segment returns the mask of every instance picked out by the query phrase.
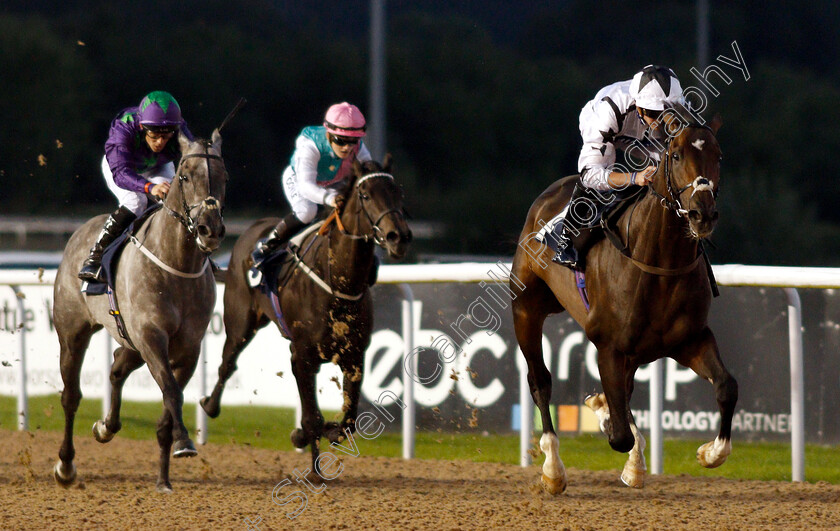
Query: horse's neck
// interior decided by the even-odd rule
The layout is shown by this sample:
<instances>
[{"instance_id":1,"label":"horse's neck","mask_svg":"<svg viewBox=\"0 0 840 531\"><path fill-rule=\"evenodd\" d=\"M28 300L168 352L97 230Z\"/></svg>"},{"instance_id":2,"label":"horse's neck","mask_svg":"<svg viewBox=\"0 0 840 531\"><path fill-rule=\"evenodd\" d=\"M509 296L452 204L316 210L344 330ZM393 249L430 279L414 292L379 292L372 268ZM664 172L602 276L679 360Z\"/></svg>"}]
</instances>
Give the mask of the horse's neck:
<instances>
[{"instance_id":1,"label":"horse's neck","mask_svg":"<svg viewBox=\"0 0 840 531\"><path fill-rule=\"evenodd\" d=\"M330 237L329 268L332 285L341 290L360 290L367 282L369 269L373 259L373 243L363 238L356 238L341 234L338 230L333 230ZM361 211L357 198L347 203L341 217L342 224L349 235L361 236L367 233L366 221L361 220L364 215Z\"/></svg>"},{"instance_id":2,"label":"horse's neck","mask_svg":"<svg viewBox=\"0 0 840 531\"><path fill-rule=\"evenodd\" d=\"M174 197L167 204L152 215L146 225L145 233L141 233L139 238L145 247L166 264L174 268L188 272L196 270L202 265L205 257L199 252L194 238L183 224L170 213L167 207L178 213L180 200L176 201Z\"/></svg>"},{"instance_id":3,"label":"horse's neck","mask_svg":"<svg viewBox=\"0 0 840 531\"><path fill-rule=\"evenodd\" d=\"M698 242L687 235L687 221L672 210L664 208L660 203L660 199L651 194L647 194L640 201L636 208L631 208L622 215L619 228L624 240L628 244L632 257L647 264L666 269L674 269L684 266L696 257Z\"/></svg>"}]
</instances>

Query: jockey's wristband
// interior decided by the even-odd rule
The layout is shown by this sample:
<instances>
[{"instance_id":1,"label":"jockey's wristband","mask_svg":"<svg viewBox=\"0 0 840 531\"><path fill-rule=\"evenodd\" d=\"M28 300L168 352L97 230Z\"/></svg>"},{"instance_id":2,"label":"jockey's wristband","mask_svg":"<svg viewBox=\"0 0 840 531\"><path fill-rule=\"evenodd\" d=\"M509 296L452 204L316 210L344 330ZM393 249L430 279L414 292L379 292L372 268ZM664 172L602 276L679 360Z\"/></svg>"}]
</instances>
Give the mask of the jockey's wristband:
<instances>
[{"instance_id":1,"label":"jockey's wristband","mask_svg":"<svg viewBox=\"0 0 840 531\"><path fill-rule=\"evenodd\" d=\"M637 172L632 172L631 175L631 185L635 185L636 182Z\"/></svg>"},{"instance_id":2,"label":"jockey's wristband","mask_svg":"<svg viewBox=\"0 0 840 531\"><path fill-rule=\"evenodd\" d=\"M150 193L150 188L153 187L154 183L150 182L147 182L144 187L145 194L146 193Z\"/></svg>"}]
</instances>

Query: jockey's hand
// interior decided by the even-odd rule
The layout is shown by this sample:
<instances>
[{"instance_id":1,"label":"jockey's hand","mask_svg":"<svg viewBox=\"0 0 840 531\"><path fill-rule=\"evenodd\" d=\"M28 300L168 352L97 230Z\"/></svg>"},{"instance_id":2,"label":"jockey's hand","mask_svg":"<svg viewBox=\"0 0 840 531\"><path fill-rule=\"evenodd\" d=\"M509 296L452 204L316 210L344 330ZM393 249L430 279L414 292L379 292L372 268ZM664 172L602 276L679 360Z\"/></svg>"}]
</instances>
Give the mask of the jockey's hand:
<instances>
[{"instance_id":1,"label":"jockey's hand","mask_svg":"<svg viewBox=\"0 0 840 531\"><path fill-rule=\"evenodd\" d=\"M170 184L165 182L162 183L159 183L154 185L151 189L150 194L154 196L158 197L164 200L166 196L170 189Z\"/></svg>"},{"instance_id":2,"label":"jockey's hand","mask_svg":"<svg viewBox=\"0 0 840 531\"><path fill-rule=\"evenodd\" d=\"M328 204L332 207L338 210L340 210L344 203L344 199L341 195L337 195L329 199Z\"/></svg>"},{"instance_id":3,"label":"jockey's hand","mask_svg":"<svg viewBox=\"0 0 840 531\"><path fill-rule=\"evenodd\" d=\"M643 170L636 173L634 183L639 186L645 186L650 183L656 171L657 167L651 165Z\"/></svg>"}]
</instances>

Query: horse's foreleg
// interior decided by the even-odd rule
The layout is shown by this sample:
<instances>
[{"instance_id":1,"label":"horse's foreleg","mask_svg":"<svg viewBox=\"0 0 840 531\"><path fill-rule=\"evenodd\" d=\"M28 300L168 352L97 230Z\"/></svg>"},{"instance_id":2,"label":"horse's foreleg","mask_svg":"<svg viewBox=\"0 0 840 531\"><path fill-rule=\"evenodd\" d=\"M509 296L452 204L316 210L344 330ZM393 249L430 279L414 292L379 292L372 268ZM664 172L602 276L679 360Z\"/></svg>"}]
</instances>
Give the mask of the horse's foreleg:
<instances>
[{"instance_id":1,"label":"horse's foreleg","mask_svg":"<svg viewBox=\"0 0 840 531\"><path fill-rule=\"evenodd\" d=\"M331 443L341 443L346 437L346 430L353 434L356 430L355 422L358 415L358 406L362 383L362 361L357 362L359 363L342 366L343 378L343 418L340 424L331 422L325 423L324 430L324 434Z\"/></svg>"},{"instance_id":2,"label":"horse's foreleg","mask_svg":"<svg viewBox=\"0 0 840 531\"><path fill-rule=\"evenodd\" d=\"M630 426L632 422L629 406L629 396L626 384L627 378L623 355L611 348L598 345L598 368L608 409L608 422L602 419L602 428L606 428L606 432L610 445L614 450L624 453L629 452L636 444L635 438Z\"/></svg>"},{"instance_id":3,"label":"horse's foreleg","mask_svg":"<svg viewBox=\"0 0 840 531\"><path fill-rule=\"evenodd\" d=\"M551 375L544 363L542 344L542 328L546 315L541 313L534 313L541 306L527 303L520 297L513 301L514 326L518 343L527 363L528 371L527 377L533 401L540 411L543 429L539 445L541 450L545 455L545 461L542 468L542 485L547 492L554 495L563 493L567 485L565 468L559 454L559 442L554 429L550 413Z\"/></svg>"},{"instance_id":4,"label":"horse's foreleg","mask_svg":"<svg viewBox=\"0 0 840 531\"><path fill-rule=\"evenodd\" d=\"M190 457L196 455L197 451L189 436L188 431L183 421L183 396L182 387L172 372L177 369L170 367L167 339L162 336L155 341L150 339L149 344L155 346L152 353L144 358L154 379L161 389L163 397L163 405L172 417L172 432L174 439L174 457ZM186 380L188 380L195 368L194 366L187 373Z\"/></svg>"},{"instance_id":5,"label":"horse's foreleg","mask_svg":"<svg viewBox=\"0 0 840 531\"><path fill-rule=\"evenodd\" d=\"M707 468L715 468L724 463L731 451L731 426L738 395L738 389L737 382L725 368L720 358L719 351L716 341L710 329L706 328L700 340L695 344L683 350L682 354L675 357L676 361L691 368L695 373L713 384L721 416L721 423L719 433L716 439L701 446L697 452L698 463Z\"/></svg>"},{"instance_id":6,"label":"horse's foreleg","mask_svg":"<svg viewBox=\"0 0 840 531\"><path fill-rule=\"evenodd\" d=\"M160 451L159 462L159 474L156 483L156 488L159 492L166 493L171 493L173 492L169 477L170 463L170 453L173 441L172 429L173 425L171 415L165 407L163 412L157 423L156 433Z\"/></svg>"},{"instance_id":7,"label":"horse's foreleg","mask_svg":"<svg viewBox=\"0 0 840 531\"><path fill-rule=\"evenodd\" d=\"M635 443L629 454L620 478L625 485L635 488L642 488L644 484L646 472L646 464L644 455L644 451L646 447L646 440L633 422L630 427L634 437Z\"/></svg>"},{"instance_id":8,"label":"horse's foreleg","mask_svg":"<svg viewBox=\"0 0 840 531\"><path fill-rule=\"evenodd\" d=\"M156 485L158 491L171 494L172 488L169 477L170 463L170 453L172 449L174 437L173 430L174 425L173 418L168 409L164 408L162 415L158 422L156 433L160 451L159 466L159 473ZM179 365L173 368L173 375L181 391L186 386L195 369L194 363L192 367ZM176 443L174 457L191 457L197 454L194 447L190 453L189 448L179 447ZM199 353L195 352L196 361Z\"/></svg>"},{"instance_id":9,"label":"horse's foreleg","mask_svg":"<svg viewBox=\"0 0 840 531\"><path fill-rule=\"evenodd\" d=\"M256 316L250 309L250 297L234 297L229 297L226 291L225 298L225 316L224 316L226 336L221 363L218 370L219 377L210 396L201 398L200 404L210 418L216 418L220 413L221 398L227 381L237 369L237 361L240 354L253 338L258 328Z\"/></svg>"},{"instance_id":10,"label":"horse's foreleg","mask_svg":"<svg viewBox=\"0 0 840 531\"><path fill-rule=\"evenodd\" d=\"M318 366L313 366L314 362L309 361L317 358L317 353L299 350L292 344L292 368L298 388L301 405L301 427L294 430L291 435L291 440L295 447L300 448L310 445L312 455L313 471L317 471L316 464L319 453L319 447L318 443L324 429L324 419L318 405L316 390L316 374Z\"/></svg>"},{"instance_id":11,"label":"horse's foreleg","mask_svg":"<svg viewBox=\"0 0 840 531\"><path fill-rule=\"evenodd\" d=\"M75 452L73 441L73 433L75 416L82 397L80 385L80 374L86 348L92 331L87 330L76 334L68 334L72 338L69 343L65 338L59 335L61 347L60 356L60 369L64 387L61 396L61 401L65 416L64 438L59 451L59 461L54 468L54 477L57 483L64 487L68 487L76 481L76 469L73 463Z\"/></svg>"},{"instance_id":12,"label":"horse's foreleg","mask_svg":"<svg viewBox=\"0 0 840 531\"><path fill-rule=\"evenodd\" d=\"M104 443L110 441L121 428L120 414L122 389L127 378L133 371L142 366L144 362L138 352L124 347L118 347L114 353L114 361L110 376L111 387L110 408L106 419L96 421L93 427L93 433L97 441Z\"/></svg>"}]
</instances>

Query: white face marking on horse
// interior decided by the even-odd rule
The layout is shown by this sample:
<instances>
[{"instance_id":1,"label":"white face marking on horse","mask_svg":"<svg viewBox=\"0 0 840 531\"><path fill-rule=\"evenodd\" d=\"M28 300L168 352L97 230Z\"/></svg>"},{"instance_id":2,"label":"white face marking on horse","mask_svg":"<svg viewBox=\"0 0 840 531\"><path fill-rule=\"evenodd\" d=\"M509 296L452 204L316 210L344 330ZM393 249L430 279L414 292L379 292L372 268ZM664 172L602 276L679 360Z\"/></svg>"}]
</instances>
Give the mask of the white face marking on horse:
<instances>
[{"instance_id":1,"label":"white face marking on horse","mask_svg":"<svg viewBox=\"0 0 840 531\"><path fill-rule=\"evenodd\" d=\"M702 151L705 141L706 140L700 139L696 139L691 145L700 151Z\"/></svg>"},{"instance_id":2,"label":"white face marking on horse","mask_svg":"<svg viewBox=\"0 0 840 531\"><path fill-rule=\"evenodd\" d=\"M714 190L710 182L702 176L698 176L692 183L693 190L691 196L698 192L707 191L713 193Z\"/></svg>"}]
</instances>

